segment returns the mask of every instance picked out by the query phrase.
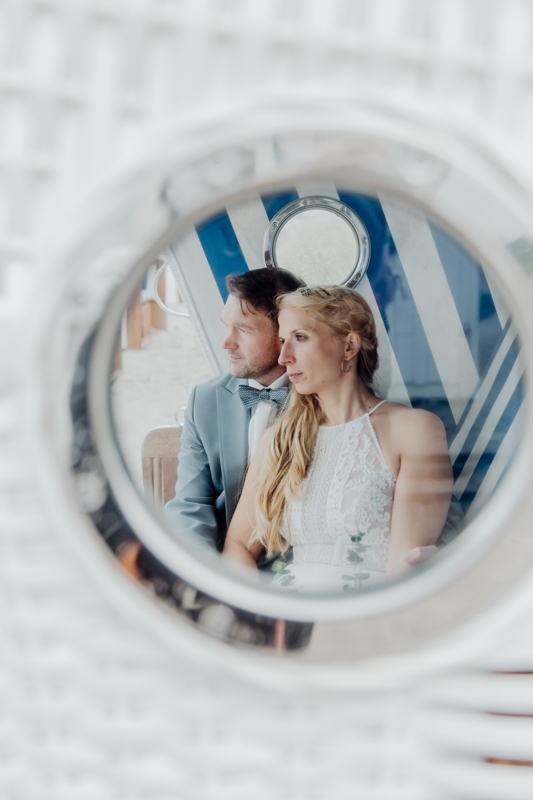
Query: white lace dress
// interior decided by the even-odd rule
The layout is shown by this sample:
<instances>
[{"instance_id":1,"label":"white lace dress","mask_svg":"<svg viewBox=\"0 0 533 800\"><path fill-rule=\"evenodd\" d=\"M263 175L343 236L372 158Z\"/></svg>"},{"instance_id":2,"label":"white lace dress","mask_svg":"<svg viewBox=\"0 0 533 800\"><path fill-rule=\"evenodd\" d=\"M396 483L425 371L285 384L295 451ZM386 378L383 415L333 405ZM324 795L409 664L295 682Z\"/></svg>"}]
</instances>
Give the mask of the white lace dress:
<instances>
[{"instance_id":1,"label":"white lace dress","mask_svg":"<svg viewBox=\"0 0 533 800\"><path fill-rule=\"evenodd\" d=\"M292 502L283 519L282 530L293 546L293 562L275 577L273 585L292 591L324 594L355 591L380 586L384 581L390 541L390 524L396 480L387 465L370 420L371 415L385 400L370 412L345 424L334 426L321 426L307 474L302 485L302 499Z\"/></svg>"}]
</instances>

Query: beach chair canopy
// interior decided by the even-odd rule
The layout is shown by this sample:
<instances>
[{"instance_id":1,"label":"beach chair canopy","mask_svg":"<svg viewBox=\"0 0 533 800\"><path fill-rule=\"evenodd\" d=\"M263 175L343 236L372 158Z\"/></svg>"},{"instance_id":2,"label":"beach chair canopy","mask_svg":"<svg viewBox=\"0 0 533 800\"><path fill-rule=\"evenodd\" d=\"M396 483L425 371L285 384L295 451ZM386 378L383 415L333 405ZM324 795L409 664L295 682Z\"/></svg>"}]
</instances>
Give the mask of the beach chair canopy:
<instances>
[{"instance_id":1,"label":"beach chair canopy","mask_svg":"<svg viewBox=\"0 0 533 800\"><path fill-rule=\"evenodd\" d=\"M520 407L524 389L519 343L508 311L487 271L465 247L421 211L390 198L351 194L328 184L318 193L339 200L363 222L370 240L370 258L366 274L356 287L372 307L377 323L380 363L375 388L378 395L418 408L425 408L439 416L445 426L454 470L454 493L468 519L495 489L511 459L519 437ZM224 332L220 318L227 295L226 276L265 266L263 241L271 219L290 203L311 194L308 187L275 195L251 194L245 202L230 206L183 235L165 254L193 319L200 340L214 373L228 371L227 355L220 347Z\"/></svg>"}]
</instances>

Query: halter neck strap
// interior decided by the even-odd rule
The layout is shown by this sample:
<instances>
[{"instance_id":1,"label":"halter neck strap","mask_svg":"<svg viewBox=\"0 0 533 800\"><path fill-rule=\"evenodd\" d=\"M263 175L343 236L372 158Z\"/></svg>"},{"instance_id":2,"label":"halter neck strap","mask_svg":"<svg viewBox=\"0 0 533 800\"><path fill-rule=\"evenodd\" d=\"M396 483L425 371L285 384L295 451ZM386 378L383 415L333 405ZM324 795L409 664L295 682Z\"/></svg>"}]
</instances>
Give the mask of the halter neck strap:
<instances>
[{"instance_id":1,"label":"halter neck strap","mask_svg":"<svg viewBox=\"0 0 533 800\"><path fill-rule=\"evenodd\" d=\"M368 412L368 416L369 416L376 410L385 403L389 401L386 399L384 399Z\"/></svg>"}]
</instances>

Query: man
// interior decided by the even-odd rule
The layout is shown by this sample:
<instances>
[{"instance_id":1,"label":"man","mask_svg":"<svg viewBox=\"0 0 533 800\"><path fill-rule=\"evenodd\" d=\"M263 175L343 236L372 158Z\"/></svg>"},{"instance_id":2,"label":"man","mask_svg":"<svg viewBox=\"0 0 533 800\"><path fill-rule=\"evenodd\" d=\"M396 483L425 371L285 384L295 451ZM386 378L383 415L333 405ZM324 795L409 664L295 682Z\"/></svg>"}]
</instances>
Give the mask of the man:
<instances>
[{"instance_id":1,"label":"man","mask_svg":"<svg viewBox=\"0 0 533 800\"><path fill-rule=\"evenodd\" d=\"M263 268L227 278L229 294L222 317L226 332L222 347L228 351L231 372L196 386L192 391L187 408L181 442L175 498L166 504L166 517L170 527L191 533L198 540L218 550L222 549L228 527L236 507L247 464L264 432L276 416L286 397L288 381L285 368L278 363L280 348L275 300L277 295L294 290L305 284L288 271L271 268Z\"/></svg>"}]
</instances>

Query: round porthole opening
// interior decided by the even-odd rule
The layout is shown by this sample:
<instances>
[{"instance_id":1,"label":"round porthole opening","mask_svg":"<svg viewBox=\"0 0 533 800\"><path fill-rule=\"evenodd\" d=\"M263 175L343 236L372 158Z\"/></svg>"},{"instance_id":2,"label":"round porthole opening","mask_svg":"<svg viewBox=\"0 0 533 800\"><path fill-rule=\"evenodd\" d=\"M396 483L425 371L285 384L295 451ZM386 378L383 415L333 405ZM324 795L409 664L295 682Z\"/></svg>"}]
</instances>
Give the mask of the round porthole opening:
<instances>
[{"instance_id":1,"label":"round porthole opening","mask_svg":"<svg viewBox=\"0 0 533 800\"><path fill-rule=\"evenodd\" d=\"M368 267L371 252L369 234L361 217L345 203L338 199L324 196L309 196L289 203L273 216L265 234L263 246L265 265L289 270L300 276L310 286L324 284L342 284L354 288L364 276Z\"/></svg>"}]
</instances>

